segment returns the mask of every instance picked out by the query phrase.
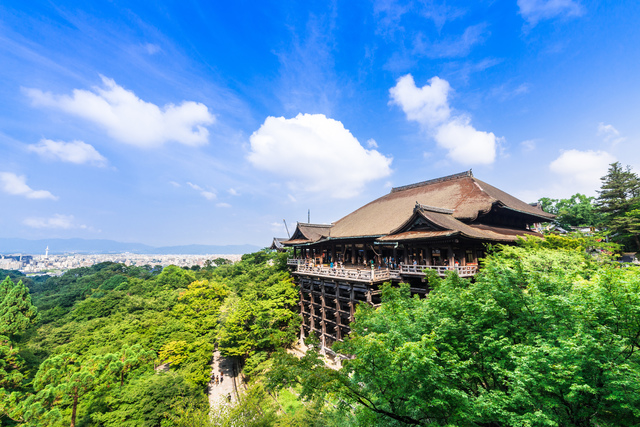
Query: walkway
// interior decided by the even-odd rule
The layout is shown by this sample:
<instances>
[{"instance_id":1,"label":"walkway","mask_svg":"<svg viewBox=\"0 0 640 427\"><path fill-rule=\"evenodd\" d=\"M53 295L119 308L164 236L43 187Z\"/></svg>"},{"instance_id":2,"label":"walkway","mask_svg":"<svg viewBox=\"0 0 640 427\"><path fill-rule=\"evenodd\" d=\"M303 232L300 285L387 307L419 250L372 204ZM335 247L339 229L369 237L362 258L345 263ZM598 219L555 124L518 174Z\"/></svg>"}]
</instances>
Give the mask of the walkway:
<instances>
[{"instance_id":1,"label":"walkway","mask_svg":"<svg viewBox=\"0 0 640 427\"><path fill-rule=\"evenodd\" d=\"M234 388L234 380L238 381L239 386L239 379L235 377L234 365L232 360L220 356L220 352L216 350L213 354L213 360L211 364L213 380L209 382L208 386L209 390L209 400L210 408L214 408L217 403L224 402L228 402L228 397L231 396L231 402L235 403L237 400L236 390ZM220 381L216 386L215 379L216 376L220 377L221 372L223 374L221 383Z\"/></svg>"}]
</instances>

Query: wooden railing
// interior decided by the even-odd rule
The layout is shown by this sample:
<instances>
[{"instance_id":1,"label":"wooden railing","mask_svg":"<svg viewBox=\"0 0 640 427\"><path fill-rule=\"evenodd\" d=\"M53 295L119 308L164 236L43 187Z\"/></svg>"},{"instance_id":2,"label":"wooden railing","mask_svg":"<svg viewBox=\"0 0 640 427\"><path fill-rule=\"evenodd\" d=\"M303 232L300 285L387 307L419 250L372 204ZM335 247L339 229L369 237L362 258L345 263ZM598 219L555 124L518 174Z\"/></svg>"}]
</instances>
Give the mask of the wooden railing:
<instances>
[{"instance_id":1,"label":"wooden railing","mask_svg":"<svg viewBox=\"0 0 640 427\"><path fill-rule=\"evenodd\" d=\"M369 269L335 268L298 264L296 271L299 273L313 274L325 277L338 278L342 278L350 280L363 281L369 282L374 281L379 281L390 280L394 278L399 278L398 271L396 270L378 269L380 270Z\"/></svg>"},{"instance_id":2,"label":"wooden railing","mask_svg":"<svg viewBox=\"0 0 640 427\"><path fill-rule=\"evenodd\" d=\"M371 282L374 281L382 281L396 279L400 279L402 275L425 276L424 270L430 269L435 270L437 274L443 277L450 271L456 271L460 277L471 277L477 273L477 266L441 266L419 265L408 265L400 264L398 270L382 269L331 268L319 265L305 264L305 260L301 259L287 259L287 265L296 266L296 273L309 274L332 278L341 278L351 280Z\"/></svg>"},{"instance_id":3,"label":"wooden railing","mask_svg":"<svg viewBox=\"0 0 640 427\"><path fill-rule=\"evenodd\" d=\"M420 265L407 265L401 264L399 271L401 275L414 275L423 276L425 275L424 270L430 269L435 270L437 274L444 277L449 271L456 271L460 277L471 277L477 273L477 266L442 266Z\"/></svg>"}]
</instances>

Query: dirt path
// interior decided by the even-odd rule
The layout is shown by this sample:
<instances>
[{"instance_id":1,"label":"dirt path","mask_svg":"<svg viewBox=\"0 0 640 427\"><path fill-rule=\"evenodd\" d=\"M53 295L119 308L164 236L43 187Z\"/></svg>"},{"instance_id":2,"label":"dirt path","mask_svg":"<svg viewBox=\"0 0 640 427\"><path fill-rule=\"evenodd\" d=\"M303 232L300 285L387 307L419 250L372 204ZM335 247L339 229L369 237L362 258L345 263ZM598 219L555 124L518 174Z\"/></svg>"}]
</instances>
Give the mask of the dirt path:
<instances>
[{"instance_id":1,"label":"dirt path","mask_svg":"<svg viewBox=\"0 0 640 427\"><path fill-rule=\"evenodd\" d=\"M225 402L229 402L229 395L231 398L231 403L235 403L237 400L236 392L234 388L234 379L238 381L235 374L232 360L221 357L219 351L214 351L212 364L211 364L213 380L209 382L209 399L210 407L213 408L216 403L221 401ZM223 379L216 386L215 378L216 376ZM236 385L239 386L239 381Z\"/></svg>"}]
</instances>

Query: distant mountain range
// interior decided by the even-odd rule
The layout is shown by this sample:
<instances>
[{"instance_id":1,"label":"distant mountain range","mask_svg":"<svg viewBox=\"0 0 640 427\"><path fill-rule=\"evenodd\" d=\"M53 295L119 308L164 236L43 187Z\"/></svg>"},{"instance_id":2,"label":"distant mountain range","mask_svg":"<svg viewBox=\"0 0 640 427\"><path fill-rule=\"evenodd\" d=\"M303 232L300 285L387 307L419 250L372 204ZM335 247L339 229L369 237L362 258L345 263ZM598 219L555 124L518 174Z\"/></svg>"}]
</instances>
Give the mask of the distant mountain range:
<instances>
[{"instance_id":1,"label":"distant mountain range","mask_svg":"<svg viewBox=\"0 0 640 427\"><path fill-rule=\"evenodd\" d=\"M0 254L14 254L18 253L35 255L44 254L47 246L49 247L49 254L66 254L70 253L89 254L104 254L129 252L139 254L189 254L193 255L216 254L240 254L256 252L262 248L254 245L191 245L156 247L138 243L126 243L102 239L52 239L30 240L18 238L0 238Z\"/></svg>"}]
</instances>

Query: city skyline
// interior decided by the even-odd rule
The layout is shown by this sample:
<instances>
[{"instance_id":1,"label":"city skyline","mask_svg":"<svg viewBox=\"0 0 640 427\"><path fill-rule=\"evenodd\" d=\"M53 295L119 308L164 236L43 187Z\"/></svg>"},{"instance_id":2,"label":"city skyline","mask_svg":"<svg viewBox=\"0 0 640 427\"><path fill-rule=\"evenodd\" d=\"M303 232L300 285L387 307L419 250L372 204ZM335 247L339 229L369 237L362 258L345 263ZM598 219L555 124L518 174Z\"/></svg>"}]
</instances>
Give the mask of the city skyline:
<instances>
[{"instance_id":1,"label":"city skyline","mask_svg":"<svg viewBox=\"0 0 640 427\"><path fill-rule=\"evenodd\" d=\"M566 198L578 191L594 197L609 164L616 161L640 171L640 84L636 76L640 63L640 34L636 29L640 8L636 2L515 0L492 2L411 2L375 1L358 4L314 2L303 3L191 3L98 1L90 3L9 0L0 6L0 92L5 101L0 108L0 237L34 239L61 238L105 239L159 246L196 244L269 246L272 236L285 237L298 221L330 223L398 186L472 169L476 177L530 203L541 197Z\"/></svg>"}]
</instances>

